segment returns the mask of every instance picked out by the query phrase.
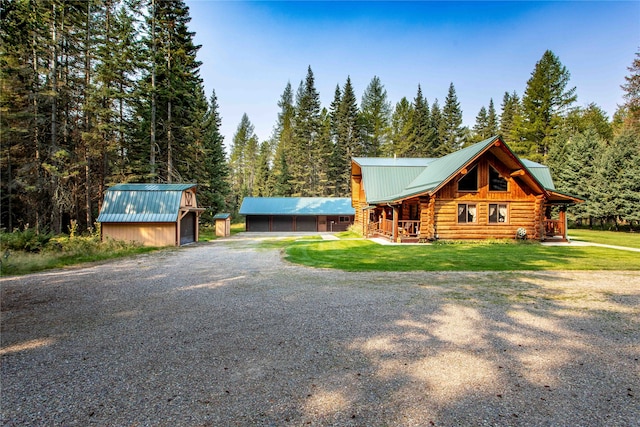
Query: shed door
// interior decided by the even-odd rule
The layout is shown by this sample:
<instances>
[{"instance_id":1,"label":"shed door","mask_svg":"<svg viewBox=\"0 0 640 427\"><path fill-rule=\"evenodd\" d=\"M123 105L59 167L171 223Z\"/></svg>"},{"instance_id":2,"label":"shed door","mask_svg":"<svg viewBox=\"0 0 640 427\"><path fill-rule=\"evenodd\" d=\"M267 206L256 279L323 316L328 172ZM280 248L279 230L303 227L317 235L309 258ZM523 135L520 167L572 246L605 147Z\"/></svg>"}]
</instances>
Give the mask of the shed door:
<instances>
[{"instance_id":1,"label":"shed door","mask_svg":"<svg viewBox=\"0 0 640 427\"><path fill-rule=\"evenodd\" d=\"M182 245L194 242L195 240L195 230L196 216L194 212L189 212L181 219L180 226L180 244Z\"/></svg>"},{"instance_id":2,"label":"shed door","mask_svg":"<svg viewBox=\"0 0 640 427\"><path fill-rule=\"evenodd\" d=\"M313 232L318 231L316 223L316 216L297 216L296 219L296 231L308 231Z\"/></svg>"}]
</instances>

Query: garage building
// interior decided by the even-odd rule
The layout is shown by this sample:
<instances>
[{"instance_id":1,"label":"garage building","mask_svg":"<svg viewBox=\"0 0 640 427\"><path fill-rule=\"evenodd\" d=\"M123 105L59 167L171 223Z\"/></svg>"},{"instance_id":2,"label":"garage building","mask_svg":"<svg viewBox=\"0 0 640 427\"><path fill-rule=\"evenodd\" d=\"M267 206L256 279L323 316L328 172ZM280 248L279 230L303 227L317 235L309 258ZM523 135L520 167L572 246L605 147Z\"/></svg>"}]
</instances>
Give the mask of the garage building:
<instances>
[{"instance_id":1,"label":"garage building","mask_svg":"<svg viewBox=\"0 0 640 427\"><path fill-rule=\"evenodd\" d=\"M246 231L253 232L289 232L298 231L321 232L332 232L345 231L353 223L355 212L350 198L294 197L245 197L239 213L246 217Z\"/></svg>"}]
</instances>

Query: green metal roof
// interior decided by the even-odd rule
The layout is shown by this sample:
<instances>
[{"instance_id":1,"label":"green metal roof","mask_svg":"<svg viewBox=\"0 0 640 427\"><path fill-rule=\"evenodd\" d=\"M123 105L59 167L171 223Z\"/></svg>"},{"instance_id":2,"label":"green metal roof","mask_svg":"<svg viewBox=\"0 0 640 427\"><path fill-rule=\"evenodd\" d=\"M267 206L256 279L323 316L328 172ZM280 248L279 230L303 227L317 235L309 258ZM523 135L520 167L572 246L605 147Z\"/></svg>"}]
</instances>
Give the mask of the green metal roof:
<instances>
[{"instance_id":1,"label":"green metal roof","mask_svg":"<svg viewBox=\"0 0 640 427\"><path fill-rule=\"evenodd\" d=\"M521 162L547 190L555 191L555 188L550 171L550 170L547 166L525 159L520 159Z\"/></svg>"},{"instance_id":2,"label":"green metal roof","mask_svg":"<svg viewBox=\"0 0 640 427\"><path fill-rule=\"evenodd\" d=\"M229 213L218 213L213 216L214 221L216 219L226 219L230 217L232 215Z\"/></svg>"},{"instance_id":3,"label":"green metal roof","mask_svg":"<svg viewBox=\"0 0 640 427\"><path fill-rule=\"evenodd\" d=\"M437 159L412 159L416 161L410 166L407 161L405 166L401 165L384 171L382 166L362 167L363 181L368 203L380 203L396 201L435 190L455 176L463 168L492 146L501 137L495 136ZM548 167L525 159L519 159L521 163L541 186L548 190L555 190ZM380 159L376 163L369 159L365 164L376 164L380 165L392 162L396 159ZM355 163L360 164L360 159L354 158ZM420 160L424 161L422 166L418 166ZM510 150L505 144L506 149Z\"/></svg>"},{"instance_id":4,"label":"green metal roof","mask_svg":"<svg viewBox=\"0 0 640 427\"><path fill-rule=\"evenodd\" d=\"M365 186L365 192L368 201L383 200L386 196L399 193L421 173L432 162L437 159L427 158L353 158L354 162L360 166L362 173L362 181Z\"/></svg>"},{"instance_id":5,"label":"green metal roof","mask_svg":"<svg viewBox=\"0 0 640 427\"><path fill-rule=\"evenodd\" d=\"M182 192L196 186L195 184L118 184L106 190L101 211L97 222L176 222L178 218Z\"/></svg>"},{"instance_id":6,"label":"green metal roof","mask_svg":"<svg viewBox=\"0 0 640 427\"><path fill-rule=\"evenodd\" d=\"M245 197L242 203L239 213L242 215L346 215L354 215L355 211L351 204L350 198L292 197Z\"/></svg>"}]
</instances>

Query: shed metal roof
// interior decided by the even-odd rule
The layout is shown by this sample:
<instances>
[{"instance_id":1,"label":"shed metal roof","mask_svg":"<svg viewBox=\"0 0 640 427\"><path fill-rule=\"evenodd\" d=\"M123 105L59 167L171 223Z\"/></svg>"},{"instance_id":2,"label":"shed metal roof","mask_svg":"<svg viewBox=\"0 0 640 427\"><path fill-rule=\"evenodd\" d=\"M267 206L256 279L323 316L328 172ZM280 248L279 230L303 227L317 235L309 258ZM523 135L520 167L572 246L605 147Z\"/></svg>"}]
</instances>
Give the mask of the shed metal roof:
<instances>
[{"instance_id":1,"label":"shed metal roof","mask_svg":"<svg viewBox=\"0 0 640 427\"><path fill-rule=\"evenodd\" d=\"M183 191L187 190L196 186L195 184L119 184L110 188L105 192L103 205L97 221L109 223L116 222L122 223L127 222L173 222L177 221L180 209L180 204Z\"/></svg>"},{"instance_id":2,"label":"shed metal roof","mask_svg":"<svg viewBox=\"0 0 640 427\"><path fill-rule=\"evenodd\" d=\"M351 198L294 197L245 197L241 206L239 213L242 215L346 215L354 215L355 211L351 204Z\"/></svg>"}]
</instances>

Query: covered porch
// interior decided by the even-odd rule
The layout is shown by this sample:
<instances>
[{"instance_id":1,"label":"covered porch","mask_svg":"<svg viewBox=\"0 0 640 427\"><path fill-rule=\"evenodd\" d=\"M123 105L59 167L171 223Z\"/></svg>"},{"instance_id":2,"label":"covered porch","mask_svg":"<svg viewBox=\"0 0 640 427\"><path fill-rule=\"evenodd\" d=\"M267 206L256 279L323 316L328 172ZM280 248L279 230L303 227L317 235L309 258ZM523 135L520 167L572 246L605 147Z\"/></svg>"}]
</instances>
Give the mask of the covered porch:
<instances>
[{"instance_id":1,"label":"covered porch","mask_svg":"<svg viewBox=\"0 0 640 427\"><path fill-rule=\"evenodd\" d=\"M407 208L403 205L374 206L369 209L369 219L366 231L366 237L380 237L388 239L393 242L419 242L420 238L420 225L418 205L416 203L415 208ZM415 217L412 219L407 219L403 218L403 212L405 217Z\"/></svg>"}]
</instances>

